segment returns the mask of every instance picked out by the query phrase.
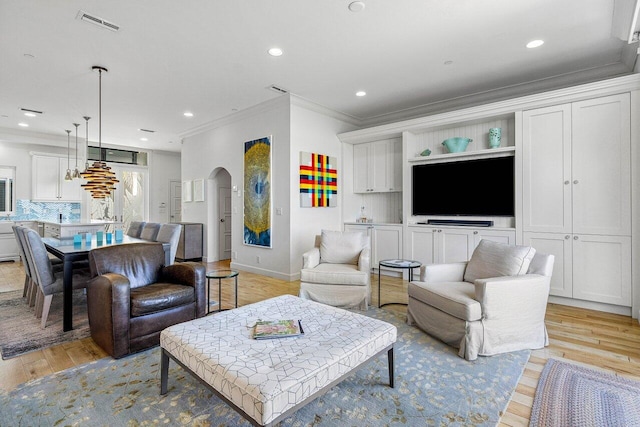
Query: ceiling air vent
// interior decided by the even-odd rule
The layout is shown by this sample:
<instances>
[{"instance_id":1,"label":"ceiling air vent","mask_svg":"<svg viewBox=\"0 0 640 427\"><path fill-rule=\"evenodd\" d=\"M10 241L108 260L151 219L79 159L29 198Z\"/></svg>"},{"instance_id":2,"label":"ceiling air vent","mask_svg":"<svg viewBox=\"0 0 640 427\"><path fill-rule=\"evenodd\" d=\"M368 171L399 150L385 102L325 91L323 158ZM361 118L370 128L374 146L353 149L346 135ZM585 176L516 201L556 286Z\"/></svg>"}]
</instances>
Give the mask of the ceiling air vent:
<instances>
[{"instance_id":1,"label":"ceiling air vent","mask_svg":"<svg viewBox=\"0 0 640 427\"><path fill-rule=\"evenodd\" d=\"M89 14L81 10L80 10L77 15L76 19L80 19L80 20L94 24L102 28L110 30L115 32L119 31L120 27L113 23L103 19Z\"/></svg>"},{"instance_id":2,"label":"ceiling air vent","mask_svg":"<svg viewBox=\"0 0 640 427\"><path fill-rule=\"evenodd\" d=\"M41 111L30 109L24 108L20 108L20 110L26 113L29 113L38 114L40 115L44 113Z\"/></svg>"},{"instance_id":3,"label":"ceiling air vent","mask_svg":"<svg viewBox=\"0 0 640 427\"><path fill-rule=\"evenodd\" d=\"M267 88L269 89L280 94L285 94L289 92L288 90L282 88L275 85L272 85Z\"/></svg>"},{"instance_id":4,"label":"ceiling air vent","mask_svg":"<svg viewBox=\"0 0 640 427\"><path fill-rule=\"evenodd\" d=\"M139 131L151 133L155 133L155 130L152 130L140 128Z\"/></svg>"}]
</instances>

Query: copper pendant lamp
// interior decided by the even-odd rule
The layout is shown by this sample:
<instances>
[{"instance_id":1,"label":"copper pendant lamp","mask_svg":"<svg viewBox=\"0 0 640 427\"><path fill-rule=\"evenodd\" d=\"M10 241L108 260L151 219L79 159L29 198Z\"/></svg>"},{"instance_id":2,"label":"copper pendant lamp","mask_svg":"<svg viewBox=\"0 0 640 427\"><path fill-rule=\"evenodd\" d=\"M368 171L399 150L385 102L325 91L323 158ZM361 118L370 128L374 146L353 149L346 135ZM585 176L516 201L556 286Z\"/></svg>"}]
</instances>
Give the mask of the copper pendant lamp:
<instances>
[{"instance_id":1,"label":"copper pendant lamp","mask_svg":"<svg viewBox=\"0 0 640 427\"><path fill-rule=\"evenodd\" d=\"M115 184L119 182L116 178L115 174L105 162L100 160L95 162L84 170L80 175L88 181L81 186L91 193L91 198L101 199L110 196L111 192L116 189ZM99 113L98 118L99 136L98 140L99 144L99 152L102 159L101 140L101 86L102 72L108 72L106 68L99 66L93 66L92 69L99 71ZM84 119L88 121L88 117Z\"/></svg>"}]
</instances>

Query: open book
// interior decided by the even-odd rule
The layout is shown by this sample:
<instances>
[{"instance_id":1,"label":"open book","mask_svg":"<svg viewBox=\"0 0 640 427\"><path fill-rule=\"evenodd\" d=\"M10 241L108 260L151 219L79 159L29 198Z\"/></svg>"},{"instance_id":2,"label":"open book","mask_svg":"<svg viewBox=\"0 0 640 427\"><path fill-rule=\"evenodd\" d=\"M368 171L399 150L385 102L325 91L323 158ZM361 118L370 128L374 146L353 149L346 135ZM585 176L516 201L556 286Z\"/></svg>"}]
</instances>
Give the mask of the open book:
<instances>
[{"instance_id":1,"label":"open book","mask_svg":"<svg viewBox=\"0 0 640 427\"><path fill-rule=\"evenodd\" d=\"M263 339L280 338L296 336L304 334L300 320L275 320L273 321L258 321L255 326L254 333L254 339Z\"/></svg>"}]
</instances>

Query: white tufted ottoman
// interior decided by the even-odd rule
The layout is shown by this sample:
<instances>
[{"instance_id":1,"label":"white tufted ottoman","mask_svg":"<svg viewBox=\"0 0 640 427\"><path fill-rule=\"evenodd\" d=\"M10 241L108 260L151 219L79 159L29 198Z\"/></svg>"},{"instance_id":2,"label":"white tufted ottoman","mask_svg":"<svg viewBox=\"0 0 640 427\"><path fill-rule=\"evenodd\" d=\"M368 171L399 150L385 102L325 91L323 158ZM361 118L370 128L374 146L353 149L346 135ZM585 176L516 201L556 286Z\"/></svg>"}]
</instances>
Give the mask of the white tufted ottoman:
<instances>
[{"instance_id":1,"label":"white tufted ottoman","mask_svg":"<svg viewBox=\"0 0 640 427\"><path fill-rule=\"evenodd\" d=\"M390 386L394 387L393 358L393 346L397 337L397 328L391 324L359 314L291 296L285 295L172 326L162 331L160 337L161 355L161 394L167 393L169 357L174 360L201 381L254 425L259 426L272 425L289 416L299 408L330 389L366 362L386 351L388 356ZM258 320L301 319L305 335L296 337L259 340L252 339L253 325Z\"/></svg>"}]
</instances>

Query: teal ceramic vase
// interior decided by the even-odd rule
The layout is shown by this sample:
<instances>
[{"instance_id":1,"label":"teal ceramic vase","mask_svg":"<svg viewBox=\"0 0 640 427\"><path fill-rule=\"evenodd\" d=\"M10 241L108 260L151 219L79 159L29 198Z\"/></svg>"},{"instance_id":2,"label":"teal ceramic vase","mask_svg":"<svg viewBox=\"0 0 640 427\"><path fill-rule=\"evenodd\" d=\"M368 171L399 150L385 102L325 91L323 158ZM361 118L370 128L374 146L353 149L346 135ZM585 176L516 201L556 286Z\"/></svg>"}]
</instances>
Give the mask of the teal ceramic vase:
<instances>
[{"instance_id":1,"label":"teal ceramic vase","mask_svg":"<svg viewBox=\"0 0 640 427\"><path fill-rule=\"evenodd\" d=\"M492 148L496 148L500 146L501 144L501 128L490 128L489 133L489 147Z\"/></svg>"}]
</instances>

